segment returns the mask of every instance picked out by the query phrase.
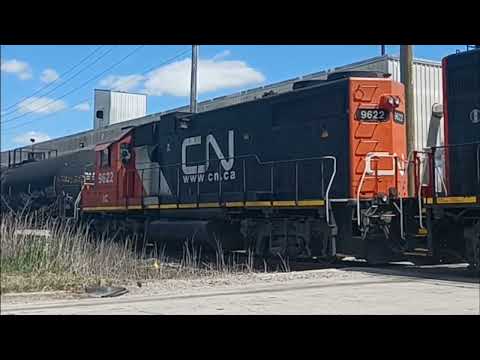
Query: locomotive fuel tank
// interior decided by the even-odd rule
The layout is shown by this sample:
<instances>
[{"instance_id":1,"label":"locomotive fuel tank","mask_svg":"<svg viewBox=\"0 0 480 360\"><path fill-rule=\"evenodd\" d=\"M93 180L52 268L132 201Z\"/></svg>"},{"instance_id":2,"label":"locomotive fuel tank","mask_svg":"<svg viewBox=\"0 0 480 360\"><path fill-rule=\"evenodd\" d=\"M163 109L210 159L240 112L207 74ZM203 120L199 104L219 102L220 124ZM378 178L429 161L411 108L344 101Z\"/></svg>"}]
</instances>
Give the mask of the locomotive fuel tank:
<instances>
[{"instance_id":1,"label":"locomotive fuel tank","mask_svg":"<svg viewBox=\"0 0 480 360\"><path fill-rule=\"evenodd\" d=\"M223 221L201 220L181 220L175 219L174 221L164 220L156 220L149 223L147 232L149 241L156 243L163 244L169 249L181 248L185 242L199 246L207 251L216 251L221 249L227 251L242 249L243 243L243 239L240 233L240 223L232 224Z\"/></svg>"}]
</instances>

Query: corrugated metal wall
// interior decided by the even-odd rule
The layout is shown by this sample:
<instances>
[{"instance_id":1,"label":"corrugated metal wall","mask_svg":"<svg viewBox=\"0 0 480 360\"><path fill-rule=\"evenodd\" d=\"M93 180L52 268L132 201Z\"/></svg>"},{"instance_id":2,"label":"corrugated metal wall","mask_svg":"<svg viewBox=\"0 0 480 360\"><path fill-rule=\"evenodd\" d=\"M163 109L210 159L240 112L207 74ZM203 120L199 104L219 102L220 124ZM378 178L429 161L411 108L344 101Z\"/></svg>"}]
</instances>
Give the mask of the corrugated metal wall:
<instances>
[{"instance_id":1,"label":"corrugated metal wall","mask_svg":"<svg viewBox=\"0 0 480 360\"><path fill-rule=\"evenodd\" d=\"M146 95L125 93L119 92L111 92L111 96L110 101L111 101L110 112L110 125L129 120L142 117L146 115Z\"/></svg>"},{"instance_id":2,"label":"corrugated metal wall","mask_svg":"<svg viewBox=\"0 0 480 360\"><path fill-rule=\"evenodd\" d=\"M443 103L442 82L442 69L439 63L424 61L415 61L413 71L414 98L415 100L414 108L415 140L415 146L417 150L423 150L427 145L427 141L432 110L432 106L436 103ZM395 81L400 81L400 61L395 59L390 59L388 63L389 71ZM437 140L437 145L443 144L443 118L442 120L439 133Z\"/></svg>"}]
</instances>

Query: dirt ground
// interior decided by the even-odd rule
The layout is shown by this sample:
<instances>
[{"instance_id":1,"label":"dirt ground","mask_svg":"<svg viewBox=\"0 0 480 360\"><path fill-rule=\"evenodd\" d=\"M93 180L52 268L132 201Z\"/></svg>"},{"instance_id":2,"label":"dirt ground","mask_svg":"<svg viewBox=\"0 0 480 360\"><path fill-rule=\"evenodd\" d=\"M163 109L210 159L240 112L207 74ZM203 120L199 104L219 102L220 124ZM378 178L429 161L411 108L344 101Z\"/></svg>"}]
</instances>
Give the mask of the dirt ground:
<instances>
[{"instance_id":1,"label":"dirt ground","mask_svg":"<svg viewBox=\"0 0 480 360\"><path fill-rule=\"evenodd\" d=\"M264 273L227 275L216 279L172 280L129 286L127 294L113 298L90 298L86 294L46 293L6 295L1 298L1 314L205 314L392 314L480 314L480 285L476 278L464 281L455 276L419 276L415 273L388 269L371 269L345 268L283 273Z\"/></svg>"}]
</instances>

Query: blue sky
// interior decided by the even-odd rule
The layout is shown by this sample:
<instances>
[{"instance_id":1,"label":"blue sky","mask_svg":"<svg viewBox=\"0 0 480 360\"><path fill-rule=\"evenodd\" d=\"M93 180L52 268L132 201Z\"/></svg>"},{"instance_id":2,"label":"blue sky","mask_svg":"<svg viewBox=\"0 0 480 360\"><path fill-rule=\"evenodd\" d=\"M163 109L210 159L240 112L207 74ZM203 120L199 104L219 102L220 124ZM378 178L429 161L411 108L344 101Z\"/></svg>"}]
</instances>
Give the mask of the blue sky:
<instances>
[{"instance_id":1,"label":"blue sky","mask_svg":"<svg viewBox=\"0 0 480 360\"><path fill-rule=\"evenodd\" d=\"M93 88L112 88L125 91L142 92L149 94L147 102L147 113L153 113L188 104L190 45L151 45L140 47L136 46L86 45L58 46L1 46L1 150L22 146L32 137L40 141L91 129L93 122ZM223 95L362 60L379 55L381 46L366 45L338 46L314 45L282 46L254 45L202 45L200 49L199 81L199 101ZM415 57L436 60L454 52L458 49L464 50L466 45L416 45L414 49ZM400 46L387 46L387 53L398 56Z\"/></svg>"}]
</instances>

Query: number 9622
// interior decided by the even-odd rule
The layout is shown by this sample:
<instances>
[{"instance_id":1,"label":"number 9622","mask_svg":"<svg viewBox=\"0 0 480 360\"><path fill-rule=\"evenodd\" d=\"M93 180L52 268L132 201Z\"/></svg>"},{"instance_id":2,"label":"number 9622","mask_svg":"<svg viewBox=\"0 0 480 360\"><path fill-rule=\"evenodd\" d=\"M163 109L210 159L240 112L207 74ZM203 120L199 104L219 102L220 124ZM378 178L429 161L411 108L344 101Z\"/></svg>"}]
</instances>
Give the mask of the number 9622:
<instances>
[{"instance_id":1,"label":"number 9622","mask_svg":"<svg viewBox=\"0 0 480 360\"><path fill-rule=\"evenodd\" d=\"M388 115L387 111L379 109L358 109L357 112L357 119L361 121L369 121L373 122L378 121L384 121L387 119Z\"/></svg>"}]
</instances>

